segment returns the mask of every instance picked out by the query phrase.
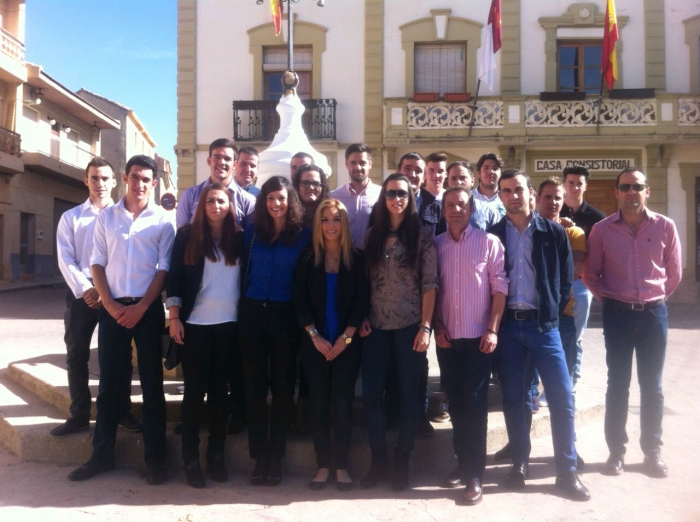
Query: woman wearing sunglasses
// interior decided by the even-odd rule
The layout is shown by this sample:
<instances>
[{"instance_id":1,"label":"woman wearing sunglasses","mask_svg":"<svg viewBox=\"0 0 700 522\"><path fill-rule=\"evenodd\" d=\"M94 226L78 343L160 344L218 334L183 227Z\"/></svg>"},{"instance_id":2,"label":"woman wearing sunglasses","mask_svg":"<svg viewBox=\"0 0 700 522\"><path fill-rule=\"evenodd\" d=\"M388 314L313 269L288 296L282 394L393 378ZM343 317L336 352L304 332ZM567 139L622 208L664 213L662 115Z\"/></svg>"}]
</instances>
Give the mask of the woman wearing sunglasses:
<instances>
[{"instance_id":1,"label":"woman wearing sunglasses","mask_svg":"<svg viewBox=\"0 0 700 522\"><path fill-rule=\"evenodd\" d=\"M315 214L320 203L330 197L330 191L326 181L326 176L323 170L319 166L306 164L297 169L292 178L292 183L294 188L299 194L304 210L304 226L312 227Z\"/></svg>"},{"instance_id":2,"label":"woman wearing sunglasses","mask_svg":"<svg viewBox=\"0 0 700 522\"><path fill-rule=\"evenodd\" d=\"M251 485L277 486L281 481L281 459L284 457L290 417L293 410L294 368L298 349L299 335L293 301L293 279L300 252L310 244L311 232L303 226L303 211L298 195L287 178L274 175L263 184L255 205L254 220L245 230L242 266L244 270L242 280L239 338L242 353L247 404L249 451L251 457L257 461L250 478ZM272 400L268 419L268 387L272 392Z\"/></svg>"},{"instance_id":3,"label":"woman wearing sunglasses","mask_svg":"<svg viewBox=\"0 0 700 522\"><path fill-rule=\"evenodd\" d=\"M181 407L182 451L188 485L200 489L206 485L199 461L199 439L200 423L204 415L204 396L207 395L209 438L207 453L207 471L211 479L223 483L229 479L224 463L224 445L226 433L228 373L229 357L236 352L240 265L243 233L236 224L234 207L228 189L218 183L213 183L202 192L192 224L185 225L178 230L172 251L167 290L171 338L177 343L183 345L180 351L185 390Z\"/></svg>"},{"instance_id":4,"label":"woman wearing sunglasses","mask_svg":"<svg viewBox=\"0 0 700 522\"><path fill-rule=\"evenodd\" d=\"M365 256L370 284L370 307L368 315L361 327L360 336L365 337L362 356L363 396L373 462L368 473L361 481L361 486L368 490L388 476L385 412L383 396L390 350L393 350L399 387L400 405L399 432L395 450L392 487L396 492L407 488L409 483L409 457L413 447L421 412L420 374L425 363L438 279L436 253L432 235L421 227L412 190L408 178L398 172L387 177L383 184L374 212L374 226L367 231Z\"/></svg>"},{"instance_id":5,"label":"woman wearing sunglasses","mask_svg":"<svg viewBox=\"0 0 700 522\"><path fill-rule=\"evenodd\" d=\"M312 248L302 252L295 279L295 303L299 324L306 331L302 334L301 359L308 377L312 409L312 428L318 471L308 486L314 490L323 490L330 478L331 454L335 470L336 486L341 491L352 490L353 484L347 470L352 431L352 409L355 385L360 363L360 347L352 339L367 313L369 297L363 255L352 247L347 210L339 200L329 199L319 203L314 222ZM334 447L331 453L331 410L334 410Z\"/></svg>"}]
</instances>

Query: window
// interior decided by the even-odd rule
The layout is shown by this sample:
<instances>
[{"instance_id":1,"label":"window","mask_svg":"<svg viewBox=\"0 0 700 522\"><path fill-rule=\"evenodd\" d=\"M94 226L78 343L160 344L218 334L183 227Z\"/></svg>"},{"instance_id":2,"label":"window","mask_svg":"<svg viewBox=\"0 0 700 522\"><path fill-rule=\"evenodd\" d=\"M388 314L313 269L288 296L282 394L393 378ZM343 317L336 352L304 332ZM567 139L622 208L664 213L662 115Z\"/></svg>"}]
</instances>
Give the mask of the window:
<instances>
[{"instance_id":1,"label":"window","mask_svg":"<svg viewBox=\"0 0 700 522\"><path fill-rule=\"evenodd\" d=\"M600 92L601 82L602 45L599 41L585 43L577 42L559 41L557 49L558 81L558 92L584 92L593 94Z\"/></svg>"},{"instance_id":2,"label":"window","mask_svg":"<svg viewBox=\"0 0 700 522\"><path fill-rule=\"evenodd\" d=\"M414 92L437 92L442 95L446 93L466 93L466 44L415 44L414 67L415 77Z\"/></svg>"},{"instance_id":3,"label":"window","mask_svg":"<svg viewBox=\"0 0 700 522\"><path fill-rule=\"evenodd\" d=\"M282 88L281 79L283 74L287 69L287 49L286 48L264 48L263 57L263 69L265 96L265 100L279 100L284 93ZM312 96L312 47L295 47L294 52L294 70L297 74L299 78L299 84L297 88L297 94L300 99L310 99Z\"/></svg>"}]
</instances>

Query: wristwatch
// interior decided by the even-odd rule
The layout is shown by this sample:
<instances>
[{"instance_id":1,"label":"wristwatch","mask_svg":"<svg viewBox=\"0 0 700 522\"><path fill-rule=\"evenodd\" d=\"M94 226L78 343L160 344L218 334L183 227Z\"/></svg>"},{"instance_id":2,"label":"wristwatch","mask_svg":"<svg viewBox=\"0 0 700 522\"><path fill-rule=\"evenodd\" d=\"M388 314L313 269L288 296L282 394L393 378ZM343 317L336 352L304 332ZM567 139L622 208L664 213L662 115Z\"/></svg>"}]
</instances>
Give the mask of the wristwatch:
<instances>
[{"instance_id":1,"label":"wristwatch","mask_svg":"<svg viewBox=\"0 0 700 522\"><path fill-rule=\"evenodd\" d=\"M342 334L342 337L345 342L346 345L350 345L352 342L352 337L345 335L347 334Z\"/></svg>"},{"instance_id":2,"label":"wristwatch","mask_svg":"<svg viewBox=\"0 0 700 522\"><path fill-rule=\"evenodd\" d=\"M307 330L307 332L311 339L312 337L312 340L315 336L319 335L319 333L315 326Z\"/></svg>"}]
</instances>

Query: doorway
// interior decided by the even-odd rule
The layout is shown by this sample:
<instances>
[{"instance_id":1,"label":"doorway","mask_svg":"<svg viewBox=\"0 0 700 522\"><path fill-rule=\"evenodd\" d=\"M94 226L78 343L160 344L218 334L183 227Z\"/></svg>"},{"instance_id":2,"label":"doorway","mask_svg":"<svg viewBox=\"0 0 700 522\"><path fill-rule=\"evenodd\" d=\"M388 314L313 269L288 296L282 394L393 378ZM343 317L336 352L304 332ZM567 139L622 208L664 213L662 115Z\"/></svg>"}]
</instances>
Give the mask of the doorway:
<instances>
[{"instance_id":1,"label":"doorway","mask_svg":"<svg viewBox=\"0 0 700 522\"><path fill-rule=\"evenodd\" d=\"M585 201L590 205L602 211L607 216L613 214L617 209L617 201L615 195L615 180L588 180L587 187L584 197Z\"/></svg>"}]
</instances>

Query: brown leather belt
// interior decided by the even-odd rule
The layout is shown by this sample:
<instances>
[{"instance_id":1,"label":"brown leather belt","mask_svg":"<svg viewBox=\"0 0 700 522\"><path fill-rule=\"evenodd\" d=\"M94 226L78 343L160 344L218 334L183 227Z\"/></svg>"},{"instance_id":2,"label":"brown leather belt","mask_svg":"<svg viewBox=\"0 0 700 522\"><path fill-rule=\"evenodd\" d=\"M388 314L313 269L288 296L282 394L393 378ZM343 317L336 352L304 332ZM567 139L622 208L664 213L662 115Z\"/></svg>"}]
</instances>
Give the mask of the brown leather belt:
<instances>
[{"instance_id":1,"label":"brown leather belt","mask_svg":"<svg viewBox=\"0 0 700 522\"><path fill-rule=\"evenodd\" d=\"M655 301L644 303L629 303L617 300L610 298L604 298L604 305L609 306L613 308L637 311L642 311L654 309L659 307L665 303L664 299L659 299Z\"/></svg>"}]
</instances>

